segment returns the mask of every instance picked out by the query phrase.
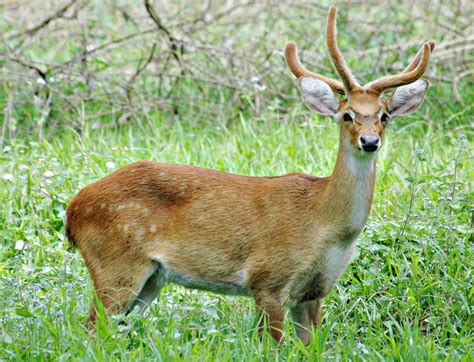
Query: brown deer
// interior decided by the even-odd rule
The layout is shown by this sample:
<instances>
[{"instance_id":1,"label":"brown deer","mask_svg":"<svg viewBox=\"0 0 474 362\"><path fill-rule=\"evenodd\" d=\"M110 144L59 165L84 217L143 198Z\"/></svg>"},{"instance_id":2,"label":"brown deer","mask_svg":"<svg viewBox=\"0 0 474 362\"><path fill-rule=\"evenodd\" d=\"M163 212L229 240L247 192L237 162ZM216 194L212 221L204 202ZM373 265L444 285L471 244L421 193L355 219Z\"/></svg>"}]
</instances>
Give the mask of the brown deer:
<instances>
[{"instance_id":1,"label":"brown deer","mask_svg":"<svg viewBox=\"0 0 474 362\"><path fill-rule=\"evenodd\" d=\"M362 87L354 78L338 48L336 40L336 8L329 9L327 25L327 41L329 52L342 82L306 70L299 61L294 42L286 44L285 57L290 69L299 80L304 102L317 113L334 116L340 130L339 152L332 176L320 178L303 174L289 174L277 177L249 177L189 166L140 161L124 167L81 190L67 208L67 236L79 248L92 277L97 295L108 313L124 313L135 307L145 308L157 297L164 284L168 282L219 293L253 296L262 314L260 329L268 322L271 334L276 341L281 342L285 310L290 309L299 338L306 343L310 341L312 328L319 324L322 300L330 291L350 261L355 249L355 241L366 223L373 200L377 152L383 144L385 126L392 118L413 112L421 105L429 82L419 79L425 72L434 43L428 41L401 75L385 76ZM92 303L88 322L95 323L96 305ZM396 88L390 99L381 101L382 92ZM333 92L345 95L346 99L338 99Z\"/></svg>"}]
</instances>

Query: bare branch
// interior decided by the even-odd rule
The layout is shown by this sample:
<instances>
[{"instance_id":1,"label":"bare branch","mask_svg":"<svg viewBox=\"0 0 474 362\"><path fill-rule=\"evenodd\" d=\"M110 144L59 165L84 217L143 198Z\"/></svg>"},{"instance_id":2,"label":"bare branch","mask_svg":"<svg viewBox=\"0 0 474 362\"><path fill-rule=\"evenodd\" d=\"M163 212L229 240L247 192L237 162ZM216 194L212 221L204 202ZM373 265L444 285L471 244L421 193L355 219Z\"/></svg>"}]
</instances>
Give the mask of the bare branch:
<instances>
[{"instance_id":1,"label":"bare branch","mask_svg":"<svg viewBox=\"0 0 474 362\"><path fill-rule=\"evenodd\" d=\"M154 8L149 1L150 0L145 0L144 2L146 10L150 17L156 25L159 31L165 33L169 41L170 46L172 50L172 53L177 62L181 65L180 56L184 51L182 44L179 51L177 46L178 42L168 29L164 26L161 20L157 14Z\"/></svg>"},{"instance_id":2,"label":"bare branch","mask_svg":"<svg viewBox=\"0 0 474 362\"><path fill-rule=\"evenodd\" d=\"M71 0L71 1L60 8L53 14L45 19L40 23L32 28L22 32L15 34L14 34L7 38L9 40L17 38L23 36L32 36L40 30L48 25L48 24L57 19L62 18L69 8L76 3L77 3L78 0Z\"/></svg>"}]
</instances>

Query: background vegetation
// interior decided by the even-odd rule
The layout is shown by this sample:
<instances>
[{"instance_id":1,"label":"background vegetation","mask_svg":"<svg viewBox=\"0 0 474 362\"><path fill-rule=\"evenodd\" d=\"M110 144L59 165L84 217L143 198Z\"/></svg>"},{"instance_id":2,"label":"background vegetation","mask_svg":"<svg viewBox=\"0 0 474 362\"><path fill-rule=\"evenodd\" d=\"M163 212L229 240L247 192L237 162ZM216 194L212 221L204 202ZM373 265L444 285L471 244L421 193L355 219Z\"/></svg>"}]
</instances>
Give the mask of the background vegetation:
<instances>
[{"instance_id":1,"label":"background vegetation","mask_svg":"<svg viewBox=\"0 0 474 362\"><path fill-rule=\"evenodd\" d=\"M323 324L308 347L300 344L288 324L286 345L278 349L267 335L261 343L256 336L255 313L250 300L193 291L170 285L145 316L128 316L129 332L104 318L94 338L81 329L93 290L80 254L69 249L63 235L63 217L68 202L80 188L123 165L139 159L198 165L246 175L274 175L290 172L330 175L337 150L337 126L329 119L311 114L301 103L296 84L285 64L281 53L286 40L297 40L304 63L315 71L335 76L325 48L324 26L328 2L236 1L165 1L145 2L79 0L75 1L5 1L0 6L0 106L2 110L0 169L0 359L65 359L252 360L271 359L312 360L472 360L473 340L473 160L473 5L468 1L446 1L339 3L339 44L350 66L361 82L403 69L423 41L431 38L438 43L427 76L432 85L422 108L415 115L390 123L387 141L379 157L376 195L371 217L359 243L359 255L325 301Z\"/></svg>"}]
</instances>

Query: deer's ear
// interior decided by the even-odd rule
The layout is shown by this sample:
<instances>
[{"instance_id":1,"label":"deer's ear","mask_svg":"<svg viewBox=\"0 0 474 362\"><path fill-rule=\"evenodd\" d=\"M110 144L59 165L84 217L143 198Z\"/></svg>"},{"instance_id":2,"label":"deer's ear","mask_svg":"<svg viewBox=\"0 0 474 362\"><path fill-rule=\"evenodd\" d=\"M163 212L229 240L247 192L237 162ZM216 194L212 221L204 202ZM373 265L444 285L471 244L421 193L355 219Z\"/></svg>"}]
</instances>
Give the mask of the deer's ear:
<instances>
[{"instance_id":1,"label":"deer's ear","mask_svg":"<svg viewBox=\"0 0 474 362\"><path fill-rule=\"evenodd\" d=\"M303 97L304 102L309 108L318 113L324 115L330 115L332 116L336 114L339 107L339 101L328 84L313 77L307 76L300 78L299 82Z\"/></svg>"},{"instance_id":2,"label":"deer's ear","mask_svg":"<svg viewBox=\"0 0 474 362\"><path fill-rule=\"evenodd\" d=\"M416 111L422 103L428 87L429 86L429 82L425 80L418 80L410 84L396 88L394 93L387 104L388 113L389 111L391 117L407 115Z\"/></svg>"}]
</instances>

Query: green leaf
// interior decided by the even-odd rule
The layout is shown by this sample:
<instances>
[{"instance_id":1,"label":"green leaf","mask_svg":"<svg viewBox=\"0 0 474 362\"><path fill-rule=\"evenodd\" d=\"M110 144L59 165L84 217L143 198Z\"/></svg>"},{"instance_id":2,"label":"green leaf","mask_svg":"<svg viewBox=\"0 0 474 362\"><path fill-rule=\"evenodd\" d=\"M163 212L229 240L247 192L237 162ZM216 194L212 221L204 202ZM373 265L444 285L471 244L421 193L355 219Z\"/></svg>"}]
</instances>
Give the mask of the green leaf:
<instances>
[{"instance_id":1,"label":"green leaf","mask_svg":"<svg viewBox=\"0 0 474 362\"><path fill-rule=\"evenodd\" d=\"M33 315L28 309L24 308L19 308L17 309L16 310L16 314L23 317L28 318L33 316Z\"/></svg>"}]
</instances>

